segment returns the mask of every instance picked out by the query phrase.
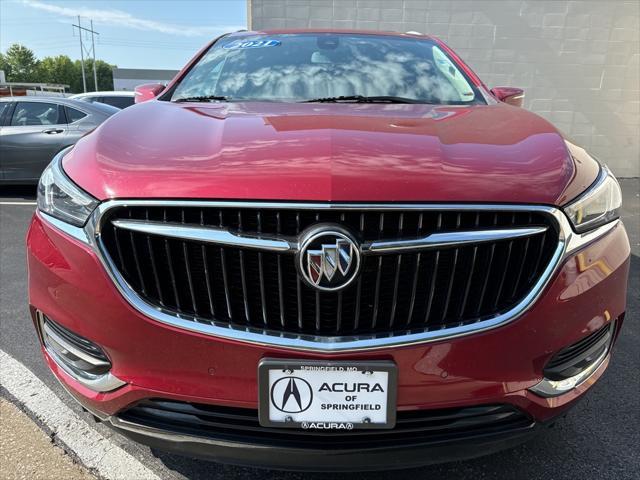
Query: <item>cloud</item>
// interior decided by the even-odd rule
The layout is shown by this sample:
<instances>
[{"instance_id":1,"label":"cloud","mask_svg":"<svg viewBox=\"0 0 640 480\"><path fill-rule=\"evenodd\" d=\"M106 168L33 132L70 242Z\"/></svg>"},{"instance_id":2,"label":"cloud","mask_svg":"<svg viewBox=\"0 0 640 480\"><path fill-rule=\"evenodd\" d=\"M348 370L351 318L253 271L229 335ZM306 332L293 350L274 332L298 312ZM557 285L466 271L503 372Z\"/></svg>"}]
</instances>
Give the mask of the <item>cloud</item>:
<instances>
[{"instance_id":1,"label":"cloud","mask_svg":"<svg viewBox=\"0 0 640 480\"><path fill-rule=\"evenodd\" d=\"M168 34L189 37L211 36L217 33L239 30L246 27L242 26L221 25L215 26L192 26L167 23L136 17L125 11L113 9L96 9L84 7L71 8L51 4L37 0L22 0L22 3L26 6L44 11L52 14L75 18L79 15L83 17L91 18L95 23L147 31L153 31Z\"/></svg>"}]
</instances>

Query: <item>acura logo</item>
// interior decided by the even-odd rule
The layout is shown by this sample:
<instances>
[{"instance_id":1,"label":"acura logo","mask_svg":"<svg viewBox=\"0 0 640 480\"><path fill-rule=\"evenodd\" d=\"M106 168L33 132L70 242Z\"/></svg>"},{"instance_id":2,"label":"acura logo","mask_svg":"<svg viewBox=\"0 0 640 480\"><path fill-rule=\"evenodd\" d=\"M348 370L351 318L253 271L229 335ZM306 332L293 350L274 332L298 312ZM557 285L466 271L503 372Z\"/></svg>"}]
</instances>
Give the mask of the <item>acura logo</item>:
<instances>
[{"instance_id":1,"label":"acura logo","mask_svg":"<svg viewBox=\"0 0 640 480\"><path fill-rule=\"evenodd\" d=\"M309 285L320 290L331 291L342 289L352 282L356 277L360 266L359 249L350 233L336 225L327 224L317 226L302 234L301 247L298 256L298 262L300 274Z\"/></svg>"},{"instance_id":2,"label":"acura logo","mask_svg":"<svg viewBox=\"0 0 640 480\"><path fill-rule=\"evenodd\" d=\"M272 386L270 395L272 404L279 410L286 413L299 413L303 412L309 408L313 399L313 392L310 384L302 378L289 376L278 379Z\"/></svg>"}]
</instances>

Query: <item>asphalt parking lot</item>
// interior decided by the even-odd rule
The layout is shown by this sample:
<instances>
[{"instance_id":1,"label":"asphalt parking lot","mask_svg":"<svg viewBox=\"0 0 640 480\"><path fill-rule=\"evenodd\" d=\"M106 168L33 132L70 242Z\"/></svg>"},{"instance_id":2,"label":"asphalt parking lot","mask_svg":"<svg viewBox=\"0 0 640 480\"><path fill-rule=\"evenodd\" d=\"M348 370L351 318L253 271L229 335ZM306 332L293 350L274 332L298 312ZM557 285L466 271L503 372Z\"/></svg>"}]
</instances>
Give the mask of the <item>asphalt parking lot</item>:
<instances>
[{"instance_id":1,"label":"asphalt parking lot","mask_svg":"<svg viewBox=\"0 0 640 480\"><path fill-rule=\"evenodd\" d=\"M405 471L336 475L286 473L227 466L165 454L133 443L95 422L72 401L45 366L41 356L27 307L26 277L24 239L29 220L34 210L34 188L0 187L0 349L19 361L38 377L70 408L93 428L138 459L161 478L170 479L295 479L456 479L479 478L568 479L623 479L640 478L640 330L640 180L621 180L624 196L623 218L632 243L631 274L625 325L608 371L584 400L550 430L526 444L511 450L474 460Z\"/></svg>"}]
</instances>

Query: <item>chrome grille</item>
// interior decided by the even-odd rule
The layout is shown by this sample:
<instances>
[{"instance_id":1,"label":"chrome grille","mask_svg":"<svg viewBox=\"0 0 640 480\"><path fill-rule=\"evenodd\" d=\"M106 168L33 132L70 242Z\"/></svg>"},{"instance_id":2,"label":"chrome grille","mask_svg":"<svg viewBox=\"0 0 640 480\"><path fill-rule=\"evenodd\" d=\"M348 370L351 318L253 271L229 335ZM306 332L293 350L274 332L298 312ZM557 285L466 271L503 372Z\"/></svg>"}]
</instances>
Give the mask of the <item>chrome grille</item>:
<instances>
[{"instance_id":1,"label":"chrome grille","mask_svg":"<svg viewBox=\"0 0 640 480\"><path fill-rule=\"evenodd\" d=\"M391 210L349 209L253 208L246 206L120 206L112 208L102 217L101 236L102 247L131 288L148 303L192 322L254 327L271 331L326 336L398 333L452 328L496 317L516 305L533 287L549 263L558 245L558 231L552 217L540 211L476 210L465 208ZM232 246L150 233L149 225L216 228L247 238L269 238L295 240L301 232L318 223L336 223L350 230L363 245L378 241L401 241L444 232L471 232L489 228L547 227L534 234L471 244L463 243L422 250L378 253L374 249L362 257L362 268L356 282L339 292L321 292L306 285L298 274L292 252ZM121 221L137 222L138 230L119 227Z\"/></svg>"}]
</instances>

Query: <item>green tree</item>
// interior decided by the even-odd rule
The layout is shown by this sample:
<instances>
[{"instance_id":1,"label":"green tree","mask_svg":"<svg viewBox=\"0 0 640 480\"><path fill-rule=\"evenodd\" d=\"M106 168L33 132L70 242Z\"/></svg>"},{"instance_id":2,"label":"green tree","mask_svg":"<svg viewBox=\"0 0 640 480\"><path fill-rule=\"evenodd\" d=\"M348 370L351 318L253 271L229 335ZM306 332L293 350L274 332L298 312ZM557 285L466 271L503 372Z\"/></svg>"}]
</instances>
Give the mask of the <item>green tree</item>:
<instances>
[{"instance_id":1,"label":"green tree","mask_svg":"<svg viewBox=\"0 0 640 480\"><path fill-rule=\"evenodd\" d=\"M10 66L7 64L5 55L0 52L0 70L4 71L8 82L8 78L10 75Z\"/></svg>"},{"instance_id":2,"label":"green tree","mask_svg":"<svg viewBox=\"0 0 640 480\"><path fill-rule=\"evenodd\" d=\"M98 82L97 89L94 81L93 68L93 60L88 58L85 62L85 70L87 89L88 91L95 90L113 90L113 80L112 69L115 67L101 60L96 60L96 74ZM82 86L82 74L80 61L76 61L76 66L79 77L79 87L81 92Z\"/></svg>"},{"instance_id":3,"label":"green tree","mask_svg":"<svg viewBox=\"0 0 640 480\"><path fill-rule=\"evenodd\" d=\"M38 82L38 61L32 51L24 46L19 44L12 44L7 50L3 61L6 66L5 72L7 77L7 81L20 82Z\"/></svg>"},{"instance_id":4,"label":"green tree","mask_svg":"<svg viewBox=\"0 0 640 480\"><path fill-rule=\"evenodd\" d=\"M46 57L41 60L39 64L39 73L38 77L40 82L48 83L65 84L70 85L74 79L79 73L76 69L73 61L67 55L59 55L55 57Z\"/></svg>"},{"instance_id":5,"label":"green tree","mask_svg":"<svg viewBox=\"0 0 640 480\"><path fill-rule=\"evenodd\" d=\"M73 61L67 55L60 55L53 57L46 57L39 61L30 49L18 44L13 44L7 50L5 54L0 53L0 70L4 70L7 81L16 82L30 82L64 84L69 85L71 94L83 92L82 71L80 60ZM112 71L115 66L101 60L96 60L97 89L94 82L93 69L93 59L87 59L84 66L85 70L87 90L113 90L113 82Z\"/></svg>"}]
</instances>

